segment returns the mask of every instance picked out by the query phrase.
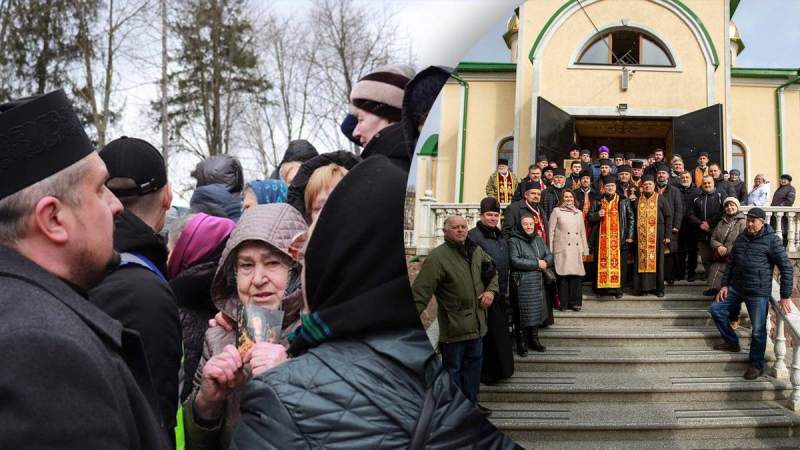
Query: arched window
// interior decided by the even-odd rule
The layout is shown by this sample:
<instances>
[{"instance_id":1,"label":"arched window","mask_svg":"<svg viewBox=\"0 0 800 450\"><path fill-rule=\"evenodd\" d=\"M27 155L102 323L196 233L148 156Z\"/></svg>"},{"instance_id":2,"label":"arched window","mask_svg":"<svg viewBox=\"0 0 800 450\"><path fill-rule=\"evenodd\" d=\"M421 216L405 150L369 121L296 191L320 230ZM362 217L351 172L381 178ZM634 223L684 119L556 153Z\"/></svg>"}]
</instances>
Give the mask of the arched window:
<instances>
[{"instance_id":1,"label":"arched window","mask_svg":"<svg viewBox=\"0 0 800 450\"><path fill-rule=\"evenodd\" d=\"M497 155L497 159L507 159L509 162L509 171L514 172L514 145L513 137L509 137L500 141L498 148Z\"/></svg>"},{"instance_id":2,"label":"arched window","mask_svg":"<svg viewBox=\"0 0 800 450\"><path fill-rule=\"evenodd\" d=\"M675 67L675 62L671 55L664 45L656 38L641 31L626 29L608 32L590 42L581 53L576 64L609 65L615 65L630 66L635 65L665 67Z\"/></svg>"},{"instance_id":3,"label":"arched window","mask_svg":"<svg viewBox=\"0 0 800 450\"><path fill-rule=\"evenodd\" d=\"M733 141L732 150L732 160L731 169L738 169L741 174L740 179L745 181L746 184L749 179L746 170L746 151L743 145L737 141Z\"/></svg>"}]
</instances>

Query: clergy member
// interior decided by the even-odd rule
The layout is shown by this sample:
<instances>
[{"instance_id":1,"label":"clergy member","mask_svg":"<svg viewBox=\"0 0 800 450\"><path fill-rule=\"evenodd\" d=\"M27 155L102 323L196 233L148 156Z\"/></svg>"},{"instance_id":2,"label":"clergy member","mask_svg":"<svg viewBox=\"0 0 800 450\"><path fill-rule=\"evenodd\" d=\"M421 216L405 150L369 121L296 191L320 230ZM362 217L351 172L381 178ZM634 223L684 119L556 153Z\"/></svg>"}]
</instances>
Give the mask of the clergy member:
<instances>
[{"instance_id":1,"label":"clergy member","mask_svg":"<svg viewBox=\"0 0 800 450\"><path fill-rule=\"evenodd\" d=\"M665 246L670 245L672 235L673 211L665 197L655 192L656 184L652 175L644 175L643 180L642 196L635 202L634 207L637 217L636 229L637 251L635 259L634 290L640 295L653 292L658 297L664 297L664 281L665 271L664 262Z\"/></svg>"},{"instance_id":2,"label":"clergy member","mask_svg":"<svg viewBox=\"0 0 800 450\"><path fill-rule=\"evenodd\" d=\"M518 183L518 181L513 173L509 169L507 159L501 158L498 161L497 170L490 176L486 185L486 195L496 198L501 204L510 203Z\"/></svg>"},{"instance_id":3,"label":"clergy member","mask_svg":"<svg viewBox=\"0 0 800 450\"><path fill-rule=\"evenodd\" d=\"M594 200L586 218L594 224L589 241L595 260L597 278L594 288L597 296L612 295L617 299L621 298L626 276L625 263L627 256L628 245L633 242L635 223L634 216L630 201L616 193L616 177L607 175L603 181L603 195L598 199Z\"/></svg>"},{"instance_id":4,"label":"clergy member","mask_svg":"<svg viewBox=\"0 0 800 450\"><path fill-rule=\"evenodd\" d=\"M709 174L709 169L708 165L709 159L709 154L706 152L699 152L697 160L698 165L695 169L694 174L694 180L697 187L701 189L703 177L708 176Z\"/></svg>"}]
</instances>

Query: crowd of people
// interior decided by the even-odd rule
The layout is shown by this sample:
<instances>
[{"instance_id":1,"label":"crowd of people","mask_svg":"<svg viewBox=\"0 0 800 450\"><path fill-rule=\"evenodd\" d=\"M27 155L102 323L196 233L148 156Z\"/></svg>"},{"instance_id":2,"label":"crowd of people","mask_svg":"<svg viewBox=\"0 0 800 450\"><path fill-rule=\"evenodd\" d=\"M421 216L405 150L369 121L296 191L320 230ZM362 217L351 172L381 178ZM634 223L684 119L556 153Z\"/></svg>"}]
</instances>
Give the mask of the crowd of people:
<instances>
[{"instance_id":1,"label":"crowd of people","mask_svg":"<svg viewBox=\"0 0 800 450\"><path fill-rule=\"evenodd\" d=\"M351 111L341 131L364 149L359 157L349 151L318 152L309 141L293 140L271 178L246 182L240 162L232 156L218 155L200 162L191 175L198 181L188 208L176 208L162 154L146 140L123 136L96 151L63 90L0 104L0 322L0 358L13 363L0 372L1 448L373 448L476 447L513 448L514 444L489 424L457 389L433 352L413 307L402 245L402 212L409 166L422 125L450 71L433 66L415 75L408 67L390 66L361 78L352 90Z\"/></svg>"},{"instance_id":2,"label":"crowd of people","mask_svg":"<svg viewBox=\"0 0 800 450\"><path fill-rule=\"evenodd\" d=\"M756 175L752 189L746 188L738 170L725 171L704 152L699 153L693 171L678 153L666 162L664 149L656 149L646 158L638 159L634 153L611 155L609 148L601 145L593 162L589 151L573 145L564 161L549 161L546 155L539 155L521 180L510 171L507 159L499 159L496 171L489 175L477 225L469 231L464 216L451 216L444 223L444 243L428 254L412 287L418 312L425 310L433 294L437 302L442 360L454 381L486 417L493 412L477 403L480 381L490 384L511 376L514 368L509 322L519 357L528 356L528 351L545 352L547 348L538 341L538 330L554 323L553 310L581 312L584 281L596 296L620 299L627 289L631 295L665 297L665 286L681 280L696 282L698 254L703 268L700 277L709 286L703 293L712 303L711 314L724 340L715 350L740 351L735 329L739 326L740 303L746 303L752 327L751 366L743 377L752 380L763 374L767 301L771 292L772 269L780 268L781 309L788 312L793 272L781 240L760 206L768 205L770 188L763 174ZM771 206L792 206L796 197L791 175L784 174ZM753 205L745 215L739 211L741 205ZM784 240L788 228L783 222Z\"/></svg>"}]
</instances>

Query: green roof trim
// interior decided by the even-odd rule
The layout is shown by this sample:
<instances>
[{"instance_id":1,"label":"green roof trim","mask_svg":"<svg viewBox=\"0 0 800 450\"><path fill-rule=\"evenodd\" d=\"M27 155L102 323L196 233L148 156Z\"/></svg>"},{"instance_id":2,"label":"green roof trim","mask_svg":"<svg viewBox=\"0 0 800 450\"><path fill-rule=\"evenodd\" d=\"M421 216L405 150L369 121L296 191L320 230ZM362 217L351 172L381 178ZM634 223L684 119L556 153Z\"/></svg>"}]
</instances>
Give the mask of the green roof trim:
<instances>
[{"instance_id":1,"label":"green roof trim","mask_svg":"<svg viewBox=\"0 0 800 450\"><path fill-rule=\"evenodd\" d=\"M731 0L730 3L730 16L732 19L739 5L740 1L741 0Z\"/></svg>"},{"instance_id":2,"label":"green roof trim","mask_svg":"<svg viewBox=\"0 0 800 450\"><path fill-rule=\"evenodd\" d=\"M690 15L694 19L701 29L710 46L715 70L719 65L719 60L716 48L706 28L700 19L692 10L679 0L668 0L680 7ZM529 59L532 63L534 55L544 35L556 19L564 10L577 1L578 0L567 0L549 19L538 35L529 54Z\"/></svg>"},{"instance_id":3,"label":"green roof trim","mask_svg":"<svg viewBox=\"0 0 800 450\"><path fill-rule=\"evenodd\" d=\"M731 77L742 78L788 78L794 76L800 75L800 70L796 69L774 68L753 68L733 67L731 70Z\"/></svg>"},{"instance_id":4,"label":"green roof trim","mask_svg":"<svg viewBox=\"0 0 800 450\"><path fill-rule=\"evenodd\" d=\"M431 134L426 140L418 154L420 156L425 156L438 157L438 134Z\"/></svg>"},{"instance_id":5,"label":"green roof trim","mask_svg":"<svg viewBox=\"0 0 800 450\"><path fill-rule=\"evenodd\" d=\"M517 65L514 63L497 63L475 62L460 62L456 68L456 73L494 72L516 72Z\"/></svg>"}]
</instances>

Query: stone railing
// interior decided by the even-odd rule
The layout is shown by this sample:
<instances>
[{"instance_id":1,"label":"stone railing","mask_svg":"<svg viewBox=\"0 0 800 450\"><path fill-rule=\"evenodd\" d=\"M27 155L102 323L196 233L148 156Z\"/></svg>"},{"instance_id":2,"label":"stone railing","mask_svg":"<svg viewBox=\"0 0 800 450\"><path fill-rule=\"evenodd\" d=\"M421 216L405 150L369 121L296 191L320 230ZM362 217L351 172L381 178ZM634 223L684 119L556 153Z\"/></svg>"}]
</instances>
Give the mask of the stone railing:
<instances>
[{"instance_id":1,"label":"stone railing","mask_svg":"<svg viewBox=\"0 0 800 450\"><path fill-rule=\"evenodd\" d=\"M789 408L795 411L800 411L800 310L790 302L791 311L787 314L781 313L778 303L780 299L780 293L779 284L773 280L772 293L770 299L776 320L776 335L773 347L776 359L770 374L776 378L789 378L793 388L788 404ZM791 369L787 368L785 361L787 349L786 345L785 330L792 337L792 361ZM768 327L771 322L767 320Z\"/></svg>"},{"instance_id":2,"label":"stone railing","mask_svg":"<svg viewBox=\"0 0 800 450\"><path fill-rule=\"evenodd\" d=\"M414 242L414 230L404 230L404 244L406 248L413 246Z\"/></svg>"},{"instance_id":3,"label":"stone railing","mask_svg":"<svg viewBox=\"0 0 800 450\"><path fill-rule=\"evenodd\" d=\"M474 227L479 217L479 203L437 203L435 198L423 197L420 201L421 207L419 220L415 221L416 228L415 233L415 239L411 246L416 245L417 254L425 255L432 249L443 243L444 234L442 229L445 219L453 215L462 215L466 220L469 228ZM762 207L767 215L767 223L774 222L773 226L780 235L784 232L781 218L787 218L788 226L788 232L786 250L790 258L800 258L800 207ZM745 212L752 207L744 206L740 210ZM503 204L503 209L508 205Z\"/></svg>"}]
</instances>

